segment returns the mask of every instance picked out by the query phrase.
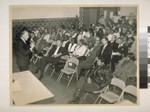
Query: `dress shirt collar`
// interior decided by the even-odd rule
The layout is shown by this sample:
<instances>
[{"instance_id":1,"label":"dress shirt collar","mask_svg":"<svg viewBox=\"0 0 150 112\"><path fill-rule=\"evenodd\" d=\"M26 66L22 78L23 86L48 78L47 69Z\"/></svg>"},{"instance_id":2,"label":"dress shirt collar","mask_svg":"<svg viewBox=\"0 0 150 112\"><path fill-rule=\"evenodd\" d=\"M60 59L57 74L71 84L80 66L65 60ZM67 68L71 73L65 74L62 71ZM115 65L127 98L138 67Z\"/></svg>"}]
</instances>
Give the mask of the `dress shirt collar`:
<instances>
[{"instance_id":1,"label":"dress shirt collar","mask_svg":"<svg viewBox=\"0 0 150 112\"><path fill-rule=\"evenodd\" d=\"M118 46L119 47L123 46L125 43L124 41L123 43Z\"/></svg>"},{"instance_id":2,"label":"dress shirt collar","mask_svg":"<svg viewBox=\"0 0 150 112\"><path fill-rule=\"evenodd\" d=\"M103 47L101 54L103 54L103 53L105 49L108 44L105 44Z\"/></svg>"},{"instance_id":3,"label":"dress shirt collar","mask_svg":"<svg viewBox=\"0 0 150 112\"><path fill-rule=\"evenodd\" d=\"M93 51L94 47L93 47L88 51Z\"/></svg>"},{"instance_id":4,"label":"dress shirt collar","mask_svg":"<svg viewBox=\"0 0 150 112\"><path fill-rule=\"evenodd\" d=\"M54 54L55 55L59 54L58 53L58 49L59 51L60 46L57 46L55 51Z\"/></svg>"}]
</instances>

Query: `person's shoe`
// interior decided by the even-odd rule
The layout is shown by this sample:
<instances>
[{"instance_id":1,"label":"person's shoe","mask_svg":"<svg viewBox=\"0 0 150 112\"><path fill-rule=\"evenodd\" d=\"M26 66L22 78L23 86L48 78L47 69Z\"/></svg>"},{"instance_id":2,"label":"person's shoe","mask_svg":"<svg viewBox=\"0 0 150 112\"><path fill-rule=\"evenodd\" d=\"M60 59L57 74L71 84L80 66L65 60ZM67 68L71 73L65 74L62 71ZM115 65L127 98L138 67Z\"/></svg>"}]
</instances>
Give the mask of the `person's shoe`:
<instances>
[{"instance_id":1,"label":"person's shoe","mask_svg":"<svg viewBox=\"0 0 150 112\"><path fill-rule=\"evenodd\" d=\"M34 74L35 72L35 74L39 72L39 69L35 69L33 72Z\"/></svg>"},{"instance_id":2,"label":"person's shoe","mask_svg":"<svg viewBox=\"0 0 150 112\"><path fill-rule=\"evenodd\" d=\"M43 79L43 75L42 75L37 79L42 80Z\"/></svg>"},{"instance_id":3,"label":"person's shoe","mask_svg":"<svg viewBox=\"0 0 150 112\"><path fill-rule=\"evenodd\" d=\"M77 104L79 104L80 98L78 96L75 102Z\"/></svg>"},{"instance_id":4,"label":"person's shoe","mask_svg":"<svg viewBox=\"0 0 150 112\"><path fill-rule=\"evenodd\" d=\"M68 104L76 104L76 101L70 100L72 101L68 101Z\"/></svg>"}]
</instances>

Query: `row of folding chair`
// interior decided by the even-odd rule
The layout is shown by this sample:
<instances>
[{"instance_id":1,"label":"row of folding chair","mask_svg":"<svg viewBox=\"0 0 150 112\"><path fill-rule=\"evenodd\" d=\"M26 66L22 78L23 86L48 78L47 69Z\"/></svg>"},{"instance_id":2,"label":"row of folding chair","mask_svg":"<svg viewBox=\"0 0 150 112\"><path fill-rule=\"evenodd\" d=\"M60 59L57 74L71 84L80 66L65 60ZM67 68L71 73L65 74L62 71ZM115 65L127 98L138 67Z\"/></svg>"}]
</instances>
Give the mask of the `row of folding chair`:
<instances>
[{"instance_id":1,"label":"row of folding chair","mask_svg":"<svg viewBox=\"0 0 150 112\"><path fill-rule=\"evenodd\" d=\"M63 69L62 69L60 74L57 80L58 84L62 78L64 74L67 74L69 78L69 80L67 86L67 88L70 84L74 76L75 78L76 76L76 80L78 80L77 68L79 63L79 60L73 57L71 58L69 58L66 63ZM34 64L36 64L42 57L43 56L39 56L36 54L35 53L30 61ZM52 77L55 71L55 68L51 63L46 66L44 71L46 72L51 65L53 69L50 75L50 77ZM87 71L85 75L85 76L89 76L88 75L93 68L95 61L94 61L91 68L86 70ZM49 49L47 52L51 49L52 46L51 46L47 49Z\"/></svg>"},{"instance_id":2,"label":"row of folding chair","mask_svg":"<svg viewBox=\"0 0 150 112\"><path fill-rule=\"evenodd\" d=\"M109 85L105 87L102 90L96 91L91 92L94 94L97 94L97 97L94 103L95 105L98 101L98 99L100 104L102 101L103 100L110 104L124 104L126 103L131 104L135 104L137 100L137 88L134 86L130 85L126 86L124 82L124 81L121 80L117 78L113 78L111 81L110 85ZM127 94L133 96L135 98L134 101L131 101L131 99L128 99L124 96ZM88 91L85 95L84 100L87 97L88 93Z\"/></svg>"},{"instance_id":3,"label":"row of folding chair","mask_svg":"<svg viewBox=\"0 0 150 112\"><path fill-rule=\"evenodd\" d=\"M125 85L125 82L120 79L116 78L113 78L111 81L110 85L105 87L101 90L97 91L93 91L94 94L98 94L98 96L94 103L97 103L98 99L100 104L102 100L104 100L111 104L113 103L117 103L121 101L123 101L124 97L123 99L125 93L128 93L136 97L137 98L136 92L137 94L137 88L135 87L130 85L128 86ZM65 74L69 76L68 81L67 87L69 86L74 76L78 82L77 66L78 68L79 60L75 58L71 58L69 59L68 59L63 69L61 69L61 71L57 79L58 84L59 83L63 77L64 73ZM54 66L52 73L51 72L50 77L52 77L52 75L53 75L55 71L55 67ZM50 65L50 64L46 67L47 70ZM86 97L88 93L84 96Z\"/></svg>"},{"instance_id":4,"label":"row of folding chair","mask_svg":"<svg viewBox=\"0 0 150 112\"><path fill-rule=\"evenodd\" d=\"M132 105L137 103L137 88L136 87L132 85L130 85L126 86L126 87L123 94L123 100L116 102L116 104L127 105ZM135 97L131 99L130 98L132 97L129 98L126 96L131 95Z\"/></svg>"}]
</instances>

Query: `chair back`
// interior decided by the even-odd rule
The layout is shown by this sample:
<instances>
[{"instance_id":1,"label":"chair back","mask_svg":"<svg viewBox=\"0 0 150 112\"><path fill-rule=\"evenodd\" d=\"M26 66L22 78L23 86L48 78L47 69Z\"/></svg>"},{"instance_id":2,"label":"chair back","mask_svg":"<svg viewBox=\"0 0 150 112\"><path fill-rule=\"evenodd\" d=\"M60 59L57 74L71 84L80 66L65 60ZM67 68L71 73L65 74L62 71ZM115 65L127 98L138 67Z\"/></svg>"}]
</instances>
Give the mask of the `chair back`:
<instances>
[{"instance_id":1,"label":"chair back","mask_svg":"<svg viewBox=\"0 0 150 112\"><path fill-rule=\"evenodd\" d=\"M112 78L111 83L111 85L117 86L119 88L123 91L125 88L125 82L120 79L116 78Z\"/></svg>"},{"instance_id":2,"label":"chair back","mask_svg":"<svg viewBox=\"0 0 150 112\"><path fill-rule=\"evenodd\" d=\"M73 57L71 58L69 58L66 63L64 67L64 69L71 70L76 70L78 66L79 62L79 60Z\"/></svg>"},{"instance_id":3,"label":"chair back","mask_svg":"<svg viewBox=\"0 0 150 112\"><path fill-rule=\"evenodd\" d=\"M125 88L125 89L124 93L128 93L136 97L137 97L137 88L135 86L129 85Z\"/></svg>"}]
</instances>

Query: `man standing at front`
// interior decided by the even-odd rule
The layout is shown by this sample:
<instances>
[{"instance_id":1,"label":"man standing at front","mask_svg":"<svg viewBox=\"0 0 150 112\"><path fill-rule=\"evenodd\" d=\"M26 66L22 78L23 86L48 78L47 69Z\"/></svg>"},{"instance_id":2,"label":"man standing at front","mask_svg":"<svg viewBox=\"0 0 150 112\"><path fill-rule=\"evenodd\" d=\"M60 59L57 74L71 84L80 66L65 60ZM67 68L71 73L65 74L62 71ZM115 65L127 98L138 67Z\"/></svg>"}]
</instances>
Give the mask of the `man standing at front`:
<instances>
[{"instance_id":1,"label":"man standing at front","mask_svg":"<svg viewBox=\"0 0 150 112\"><path fill-rule=\"evenodd\" d=\"M28 40L29 36L29 35L28 31L22 31L20 37L17 42L17 49L16 53L17 63L18 66L20 71L24 71L29 69L30 58L30 54L33 52L34 44L32 43L31 42L29 46L26 42Z\"/></svg>"}]
</instances>

